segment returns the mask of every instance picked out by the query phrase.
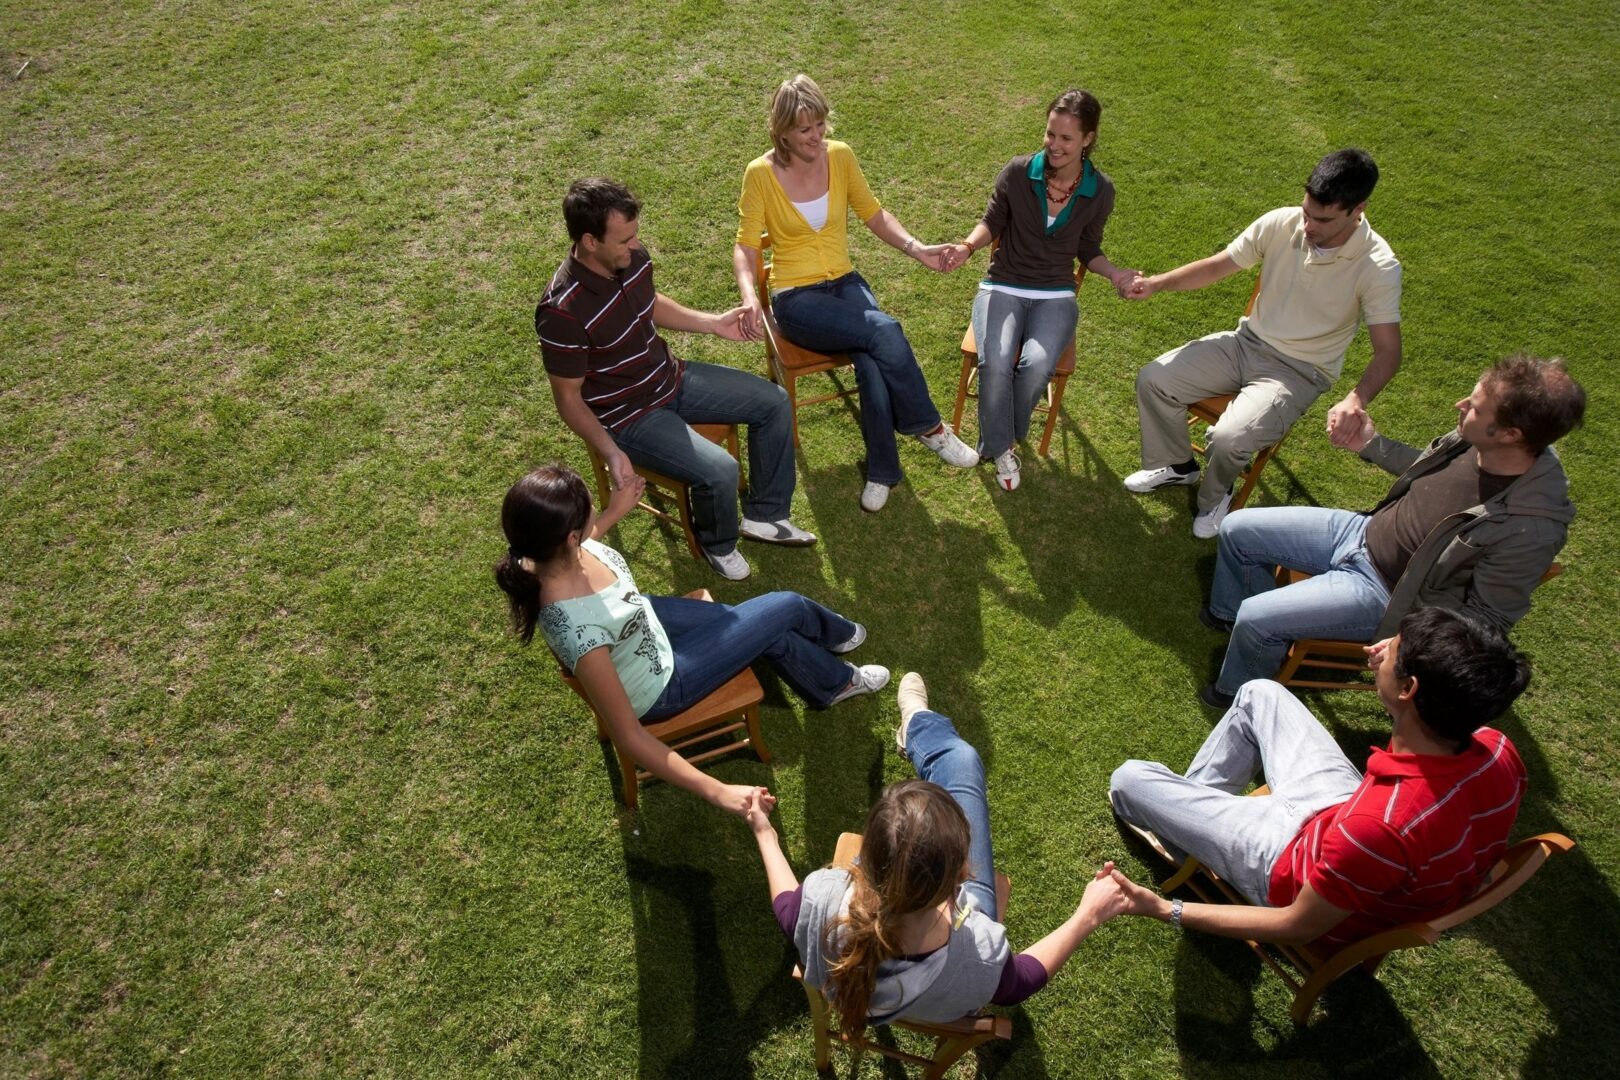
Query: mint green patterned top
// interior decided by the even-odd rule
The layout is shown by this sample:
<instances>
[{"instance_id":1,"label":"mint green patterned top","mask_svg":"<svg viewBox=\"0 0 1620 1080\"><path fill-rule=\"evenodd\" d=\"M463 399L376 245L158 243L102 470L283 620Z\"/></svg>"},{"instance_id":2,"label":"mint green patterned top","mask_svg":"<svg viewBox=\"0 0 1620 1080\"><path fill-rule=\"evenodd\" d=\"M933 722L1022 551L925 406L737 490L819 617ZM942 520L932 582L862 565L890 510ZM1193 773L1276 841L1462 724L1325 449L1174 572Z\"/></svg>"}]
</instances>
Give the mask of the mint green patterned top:
<instances>
[{"instance_id":1,"label":"mint green patterned top","mask_svg":"<svg viewBox=\"0 0 1620 1080\"><path fill-rule=\"evenodd\" d=\"M581 657L595 648L607 646L614 666L637 718L652 708L668 682L673 670L673 654L669 639L647 599L640 594L622 555L594 540L585 540L581 546L616 573L617 582L594 594L558 601L541 608L537 617L544 637L567 669L572 673Z\"/></svg>"}]
</instances>

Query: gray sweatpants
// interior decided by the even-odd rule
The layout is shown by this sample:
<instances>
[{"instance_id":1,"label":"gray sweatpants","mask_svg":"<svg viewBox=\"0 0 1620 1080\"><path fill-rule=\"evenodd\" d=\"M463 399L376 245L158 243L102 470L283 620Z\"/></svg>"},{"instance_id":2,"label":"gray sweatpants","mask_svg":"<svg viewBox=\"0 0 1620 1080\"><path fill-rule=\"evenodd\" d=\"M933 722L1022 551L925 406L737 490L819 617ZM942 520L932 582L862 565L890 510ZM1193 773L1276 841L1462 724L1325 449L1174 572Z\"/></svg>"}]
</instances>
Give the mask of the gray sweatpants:
<instances>
[{"instance_id":1,"label":"gray sweatpants","mask_svg":"<svg viewBox=\"0 0 1620 1080\"><path fill-rule=\"evenodd\" d=\"M1163 354L1140 370L1136 384L1140 421L1143 468L1153 469L1188 461L1193 457L1185 407L1203 398L1225 394L1238 394L1209 435L1206 467L1198 493L1198 510L1207 512L1219 503L1255 452L1279 440L1333 380L1318 368L1282 354L1245 327L1200 338Z\"/></svg>"}]
</instances>

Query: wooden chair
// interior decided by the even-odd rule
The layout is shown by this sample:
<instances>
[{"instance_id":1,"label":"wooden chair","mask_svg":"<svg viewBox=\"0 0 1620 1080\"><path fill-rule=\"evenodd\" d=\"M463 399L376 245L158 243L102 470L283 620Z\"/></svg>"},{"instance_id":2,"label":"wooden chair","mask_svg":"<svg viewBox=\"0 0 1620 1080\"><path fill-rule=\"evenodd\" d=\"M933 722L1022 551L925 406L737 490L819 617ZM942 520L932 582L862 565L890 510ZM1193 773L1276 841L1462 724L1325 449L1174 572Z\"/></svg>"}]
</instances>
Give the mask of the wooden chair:
<instances>
[{"instance_id":1,"label":"wooden chair","mask_svg":"<svg viewBox=\"0 0 1620 1080\"><path fill-rule=\"evenodd\" d=\"M824 1073L831 1068L831 1043L836 1040L850 1047L852 1053L851 1076L855 1075L865 1051L871 1050L891 1059L924 1067L923 1080L938 1080L963 1056L981 1044L994 1039L1011 1039L1012 1025L1010 1018L981 1012L945 1024L910 1020L894 1020L887 1024L935 1039L933 1054L927 1057L889 1046L867 1037L866 1031L851 1033L837 1027L837 1015L818 987L802 980L802 971L796 967L793 975L804 987L809 1003L815 1047L815 1068ZM847 868L853 864L860 851L862 838L858 833L844 833L839 836L832 865ZM1010 890L1010 879L998 872L996 876L998 906L1004 917Z\"/></svg>"},{"instance_id":2,"label":"wooden chair","mask_svg":"<svg viewBox=\"0 0 1620 1080\"><path fill-rule=\"evenodd\" d=\"M729 735L734 736L718 746L696 753L683 755L691 764L698 765L720 755L739 749L752 748L762 762L770 762L771 756L762 736L758 707L763 698L763 690L751 669L746 668L690 708L670 718L645 725L645 730L679 753L691 747ZM563 667L559 658L558 665L562 679L593 712L600 741L612 743L620 766L624 800L630 810L638 808L638 785L654 778L635 763L613 739L610 730L575 677ZM686 594L689 598L709 601L713 599L706 589Z\"/></svg>"},{"instance_id":3,"label":"wooden chair","mask_svg":"<svg viewBox=\"0 0 1620 1080\"><path fill-rule=\"evenodd\" d=\"M648 485L638 506L661 521L680 526L693 559L704 561L704 553L698 542L692 522L689 486L686 482L641 465L633 465L634 472L644 478ZM738 430L736 424L701 423L690 425L695 432L717 445L723 445L739 464L739 492L746 490L746 481L741 463ZM597 490L597 507L599 511L607 505L611 490L611 476L605 461L591 444L586 443ZM678 518L659 506L666 498L673 501L678 514Z\"/></svg>"},{"instance_id":4,"label":"wooden chair","mask_svg":"<svg viewBox=\"0 0 1620 1080\"><path fill-rule=\"evenodd\" d=\"M1072 337L1059 359L1047 387L1045 404L1036 406L1037 411L1045 410L1046 419L1038 450L1040 457L1049 456L1049 448L1067 383L1076 366L1076 339ZM978 395L971 389L977 377L978 356L973 327L970 320L960 347L963 357L951 428L961 434L966 400ZM1077 266L1075 277L1076 291L1082 286L1086 273L1084 266Z\"/></svg>"},{"instance_id":5,"label":"wooden chair","mask_svg":"<svg viewBox=\"0 0 1620 1080\"><path fill-rule=\"evenodd\" d=\"M857 387L843 387L835 373L836 369L853 364L846 354L824 354L796 345L783 336L775 320L770 301L769 280L771 265L765 261L765 252L771 245L770 234L762 234L760 247L755 256L756 289L764 316L765 347L768 369L771 379L786 391L792 409L794 445L799 446L797 413L800 408L850 396L858 392ZM826 372L836 389L832 392L800 400L796 385L798 378Z\"/></svg>"},{"instance_id":6,"label":"wooden chair","mask_svg":"<svg viewBox=\"0 0 1620 1080\"><path fill-rule=\"evenodd\" d=\"M1243 508L1258 481L1261 473L1288 435L1286 430L1276 442L1257 451L1252 458L1248 468L1238 475L1241 484L1234 493L1229 510L1234 511ZM1187 406L1189 430L1202 423L1207 428L1215 425L1236 397L1236 393L1206 397ZM1246 315L1251 314L1259 291L1260 279L1258 275L1245 311ZM1193 436L1192 447L1197 454L1207 456L1207 437L1203 442Z\"/></svg>"},{"instance_id":7,"label":"wooden chair","mask_svg":"<svg viewBox=\"0 0 1620 1080\"><path fill-rule=\"evenodd\" d=\"M1373 683L1362 677L1367 671L1366 642L1308 638L1293 641L1274 679L1286 686L1322 690L1351 690L1372 691L1376 689ZM1278 586L1283 587L1310 578L1304 572L1277 566L1275 576ZM1301 667L1346 672L1346 676L1337 678L1309 677L1299 674ZM1540 583L1552 580L1564 570L1562 564L1554 562L1542 577Z\"/></svg>"},{"instance_id":8,"label":"wooden chair","mask_svg":"<svg viewBox=\"0 0 1620 1080\"><path fill-rule=\"evenodd\" d=\"M1291 946L1245 941L1262 962L1288 985L1294 994L1289 1015L1296 1026L1306 1026L1319 995L1331 984L1356 966L1373 976L1387 955L1395 951L1435 944L1443 933L1497 906L1535 874L1552 854L1572 850L1576 842L1560 833L1544 833L1510 846L1472 897L1451 912L1424 922L1410 922L1358 941L1325 956L1307 946ZM1249 901L1194 858L1188 858L1160 888L1167 895L1185 884L1201 901L1245 904ZM1177 866L1162 844L1151 832L1125 823L1172 866ZM1269 788L1263 785L1249 794L1256 797L1269 796ZM1280 956L1293 970L1279 963Z\"/></svg>"}]
</instances>

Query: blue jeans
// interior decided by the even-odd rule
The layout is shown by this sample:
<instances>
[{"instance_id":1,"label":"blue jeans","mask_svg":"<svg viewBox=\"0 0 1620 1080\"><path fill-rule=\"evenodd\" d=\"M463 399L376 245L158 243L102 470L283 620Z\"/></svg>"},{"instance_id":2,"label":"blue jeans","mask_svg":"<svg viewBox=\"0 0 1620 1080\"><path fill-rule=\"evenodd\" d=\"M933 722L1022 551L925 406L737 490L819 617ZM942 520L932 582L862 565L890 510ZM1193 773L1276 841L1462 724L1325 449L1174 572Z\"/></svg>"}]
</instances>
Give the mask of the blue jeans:
<instances>
[{"instance_id":1,"label":"blue jeans","mask_svg":"<svg viewBox=\"0 0 1620 1080\"><path fill-rule=\"evenodd\" d=\"M694 528L701 546L721 556L735 549L740 530L737 499L738 466L727 450L697 434L689 425L701 423L743 423L747 428L748 486L742 513L753 521L775 521L787 517L796 482L791 413L785 391L769 381L740 370L698 362L687 362L678 391L669 404L646 414L613 434L614 440L635 465L647 467L689 484Z\"/></svg>"},{"instance_id":2,"label":"blue jeans","mask_svg":"<svg viewBox=\"0 0 1620 1080\"><path fill-rule=\"evenodd\" d=\"M1333 738L1296 697L1275 681L1257 680L1243 685L1230 709L1208 737L1183 777L1157 762L1128 760L1112 774L1109 797L1116 813L1128 822L1154 832L1176 858L1193 855L1255 904L1268 905L1272 870L1278 858L1312 815L1348 800L1363 780ZM1271 797L1246 797L1241 793L1262 773L1272 792Z\"/></svg>"},{"instance_id":3,"label":"blue jeans","mask_svg":"<svg viewBox=\"0 0 1620 1080\"><path fill-rule=\"evenodd\" d=\"M1309 637L1370 641L1388 605L1390 593L1366 550L1365 535L1370 515L1311 506L1237 510L1222 521L1218 537L1218 556L1209 609L1217 616L1235 623L1216 686L1224 693L1234 693L1246 682L1275 675L1292 641ZM1311 579L1278 589L1273 572L1277 564L1315 575Z\"/></svg>"},{"instance_id":4,"label":"blue jeans","mask_svg":"<svg viewBox=\"0 0 1620 1080\"><path fill-rule=\"evenodd\" d=\"M895 434L920 435L938 428L942 420L929 395L928 386L899 322L880 310L870 288L860 274L853 272L831 281L784 290L771 296L776 321L786 337L799 346L823 353L847 353L854 365L860 401L860 424L867 455L867 480L893 487L900 482L902 475Z\"/></svg>"},{"instance_id":5,"label":"blue jeans","mask_svg":"<svg viewBox=\"0 0 1620 1080\"><path fill-rule=\"evenodd\" d=\"M978 385L979 451L981 458L993 459L1027 436L1033 409L1041 400L1058 361L1075 334L1079 312L1073 294L1061 294L1038 301L981 288L972 305L972 323L978 350Z\"/></svg>"},{"instance_id":6,"label":"blue jeans","mask_svg":"<svg viewBox=\"0 0 1620 1080\"><path fill-rule=\"evenodd\" d=\"M681 597L649 597L653 610L669 637L673 653L673 668L669 682L651 708L641 718L644 723L666 718L690 707L761 657L769 659L782 677L812 706L824 707L849 684L854 674L850 665L824 647L847 642L855 633L855 623L796 593L781 591L758 596L733 606Z\"/></svg>"},{"instance_id":7,"label":"blue jeans","mask_svg":"<svg viewBox=\"0 0 1620 1080\"><path fill-rule=\"evenodd\" d=\"M958 735L951 721L941 714L925 709L914 714L907 728L906 751L920 778L943 787L963 811L970 828L969 859L969 878L962 890L978 909L995 921L1000 921L995 889L994 866L984 768L978 752Z\"/></svg>"}]
</instances>

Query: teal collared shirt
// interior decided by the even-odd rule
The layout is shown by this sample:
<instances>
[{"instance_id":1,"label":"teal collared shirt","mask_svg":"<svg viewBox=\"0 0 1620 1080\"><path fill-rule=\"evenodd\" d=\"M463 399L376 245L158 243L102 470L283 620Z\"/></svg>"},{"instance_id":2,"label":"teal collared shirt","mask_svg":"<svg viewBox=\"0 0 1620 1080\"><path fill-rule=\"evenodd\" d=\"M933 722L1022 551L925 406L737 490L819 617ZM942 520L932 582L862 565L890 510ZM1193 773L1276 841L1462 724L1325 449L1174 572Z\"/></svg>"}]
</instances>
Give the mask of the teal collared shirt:
<instances>
[{"instance_id":1,"label":"teal collared shirt","mask_svg":"<svg viewBox=\"0 0 1620 1080\"><path fill-rule=\"evenodd\" d=\"M1027 172L1034 194L1041 203L1043 219L1045 215L1046 187L1044 176L1045 170L1045 149L1032 156ZM1087 198L1095 197L1098 185L1097 175L1089 159L1083 160L1083 173L1075 194ZM1060 230L1067 222L1076 201L1072 197L1064 206L1053 222L1046 226L1045 234L1049 236Z\"/></svg>"}]
</instances>

